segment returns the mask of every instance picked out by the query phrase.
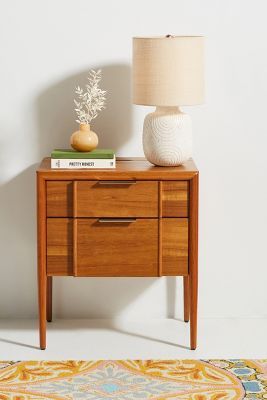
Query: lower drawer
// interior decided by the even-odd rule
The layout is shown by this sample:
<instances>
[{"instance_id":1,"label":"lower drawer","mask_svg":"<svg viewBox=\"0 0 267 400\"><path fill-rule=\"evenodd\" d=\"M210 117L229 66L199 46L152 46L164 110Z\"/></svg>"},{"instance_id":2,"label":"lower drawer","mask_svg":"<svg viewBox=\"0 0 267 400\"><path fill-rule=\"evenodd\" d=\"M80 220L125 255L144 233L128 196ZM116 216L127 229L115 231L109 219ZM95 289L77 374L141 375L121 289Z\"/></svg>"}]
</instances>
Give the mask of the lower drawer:
<instances>
[{"instance_id":1,"label":"lower drawer","mask_svg":"<svg viewBox=\"0 0 267 400\"><path fill-rule=\"evenodd\" d=\"M75 276L158 276L158 219L126 219L122 220L118 219L76 219L74 223L77 224L75 228L77 241L76 241L74 258L75 262Z\"/></svg>"},{"instance_id":2,"label":"lower drawer","mask_svg":"<svg viewBox=\"0 0 267 400\"><path fill-rule=\"evenodd\" d=\"M188 218L164 218L160 221L161 233L160 238L161 250L158 249L159 241L159 220L154 218L148 219L118 219L56 218L47 218L47 275L64 276L68 275L83 276L159 276L159 261L161 261L162 275L169 276L188 275ZM161 254L161 260L159 260L159 254Z\"/></svg>"},{"instance_id":3,"label":"lower drawer","mask_svg":"<svg viewBox=\"0 0 267 400\"><path fill-rule=\"evenodd\" d=\"M65 275L86 276L158 276L158 219L114 220L98 219L47 218L47 275L67 276Z\"/></svg>"}]
</instances>

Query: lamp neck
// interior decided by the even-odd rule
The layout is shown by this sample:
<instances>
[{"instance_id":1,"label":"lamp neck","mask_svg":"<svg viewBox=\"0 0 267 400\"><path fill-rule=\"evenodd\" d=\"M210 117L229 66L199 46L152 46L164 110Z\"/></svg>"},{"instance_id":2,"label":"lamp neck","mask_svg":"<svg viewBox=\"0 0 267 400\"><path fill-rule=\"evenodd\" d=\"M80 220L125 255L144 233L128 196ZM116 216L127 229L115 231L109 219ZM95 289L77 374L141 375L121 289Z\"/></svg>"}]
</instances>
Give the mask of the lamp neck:
<instances>
[{"instance_id":1,"label":"lamp neck","mask_svg":"<svg viewBox=\"0 0 267 400\"><path fill-rule=\"evenodd\" d=\"M182 113L179 107L177 106L156 106L156 110L155 111L156 113L167 114L177 114Z\"/></svg>"}]
</instances>

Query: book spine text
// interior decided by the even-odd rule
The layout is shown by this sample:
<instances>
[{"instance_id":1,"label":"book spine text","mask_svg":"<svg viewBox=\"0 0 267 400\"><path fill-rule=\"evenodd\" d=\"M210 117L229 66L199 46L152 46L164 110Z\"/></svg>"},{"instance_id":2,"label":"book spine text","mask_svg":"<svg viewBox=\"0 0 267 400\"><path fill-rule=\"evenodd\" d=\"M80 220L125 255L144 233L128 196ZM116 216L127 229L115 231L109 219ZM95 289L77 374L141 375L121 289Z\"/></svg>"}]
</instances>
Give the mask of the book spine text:
<instances>
[{"instance_id":1,"label":"book spine text","mask_svg":"<svg viewBox=\"0 0 267 400\"><path fill-rule=\"evenodd\" d=\"M109 168L115 168L115 158L111 159L89 159L91 160L85 159L53 159L55 158L51 159L51 168L58 169L81 169L83 168L88 169Z\"/></svg>"}]
</instances>

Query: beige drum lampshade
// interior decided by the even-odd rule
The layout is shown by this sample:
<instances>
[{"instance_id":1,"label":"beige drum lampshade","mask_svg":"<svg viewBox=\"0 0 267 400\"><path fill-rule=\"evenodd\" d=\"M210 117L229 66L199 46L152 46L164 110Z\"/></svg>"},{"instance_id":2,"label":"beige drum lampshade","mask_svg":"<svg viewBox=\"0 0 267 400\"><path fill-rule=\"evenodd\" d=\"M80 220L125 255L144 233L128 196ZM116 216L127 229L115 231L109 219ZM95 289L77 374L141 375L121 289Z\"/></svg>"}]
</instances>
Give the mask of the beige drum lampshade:
<instances>
[{"instance_id":1,"label":"beige drum lampshade","mask_svg":"<svg viewBox=\"0 0 267 400\"><path fill-rule=\"evenodd\" d=\"M204 99L204 38L200 36L173 36L167 35L170 37L137 37L133 38L133 104L164 106L173 106L201 104Z\"/></svg>"}]
</instances>

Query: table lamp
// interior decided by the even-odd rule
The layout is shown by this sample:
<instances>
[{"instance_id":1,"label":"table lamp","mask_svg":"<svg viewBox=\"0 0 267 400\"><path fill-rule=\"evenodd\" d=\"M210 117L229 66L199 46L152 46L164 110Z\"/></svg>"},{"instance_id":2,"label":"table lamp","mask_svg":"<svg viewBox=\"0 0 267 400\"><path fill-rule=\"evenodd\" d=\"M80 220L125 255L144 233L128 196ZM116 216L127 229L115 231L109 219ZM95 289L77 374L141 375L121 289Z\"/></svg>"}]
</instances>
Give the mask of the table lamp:
<instances>
[{"instance_id":1,"label":"table lamp","mask_svg":"<svg viewBox=\"0 0 267 400\"><path fill-rule=\"evenodd\" d=\"M133 104L156 106L156 110L145 117L143 129L143 147L146 158L153 164L161 166L176 166L182 164L192 156L192 136L191 119L189 115L181 112L179 106L202 104L204 97L204 38L200 36L176 36L168 35L164 37L133 37Z\"/></svg>"}]
</instances>

